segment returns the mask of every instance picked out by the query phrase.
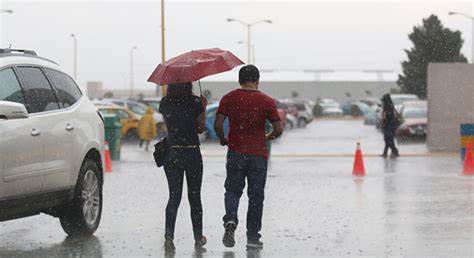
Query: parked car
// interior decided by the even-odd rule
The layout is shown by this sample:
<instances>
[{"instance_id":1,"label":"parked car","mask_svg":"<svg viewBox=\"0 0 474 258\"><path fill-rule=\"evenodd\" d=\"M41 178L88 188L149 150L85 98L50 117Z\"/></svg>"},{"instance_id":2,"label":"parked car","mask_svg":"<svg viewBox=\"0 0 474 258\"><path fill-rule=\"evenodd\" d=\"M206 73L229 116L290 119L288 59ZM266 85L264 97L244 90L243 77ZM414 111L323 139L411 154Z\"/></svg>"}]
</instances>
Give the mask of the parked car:
<instances>
[{"instance_id":1,"label":"parked car","mask_svg":"<svg viewBox=\"0 0 474 258\"><path fill-rule=\"evenodd\" d=\"M424 101L419 101L417 102L407 102L403 105L401 109L402 111L401 115L403 119L403 123L397 130L397 137L400 138L415 138L413 137L425 138L427 134L427 103Z\"/></svg>"},{"instance_id":2,"label":"parked car","mask_svg":"<svg viewBox=\"0 0 474 258\"><path fill-rule=\"evenodd\" d=\"M138 129L139 118L132 112L126 108L116 105L96 105L96 106L101 114L116 114L119 119L122 126L121 131L121 137L128 139L138 139L138 132L137 127Z\"/></svg>"},{"instance_id":3,"label":"parked car","mask_svg":"<svg viewBox=\"0 0 474 258\"><path fill-rule=\"evenodd\" d=\"M381 100L378 98L370 97L366 97L368 98L364 98L360 100L359 101L366 104L370 107L374 107L382 105L381 104Z\"/></svg>"},{"instance_id":4,"label":"parked car","mask_svg":"<svg viewBox=\"0 0 474 258\"><path fill-rule=\"evenodd\" d=\"M308 101L298 100L289 99L280 100L280 101L286 104L290 107L294 107L297 111L297 125L300 129L307 126L307 124L311 123L314 118L313 113L313 106Z\"/></svg>"},{"instance_id":5,"label":"parked car","mask_svg":"<svg viewBox=\"0 0 474 258\"><path fill-rule=\"evenodd\" d=\"M417 96L413 94L390 94L391 98L396 110L397 110L399 113L402 106L405 102L411 101L415 101L419 100L418 96Z\"/></svg>"},{"instance_id":6,"label":"parked car","mask_svg":"<svg viewBox=\"0 0 474 258\"><path fill-rule=\"evenodd\" d=\"M38 56L34 51L6 49L0 49L0 221L15 219L45 213L59 218L61 226L68 235L92 235L98 227L101 220L104 153L104 124L101 116L95 107L79 88L73 79L68 75L54 62Z\"/></svg>"},{"instance_id":7,"label":"parked car","mask_svg":"<svg viewBox=\"0 0 474 258\"><path fill-rule=\"evenodd\" d=\"M212 103L214 104L209 104L206 108L206 129L204 133L203 134L203 138L206 139L214 140L218 140L217 134L216 133L214 129L214 125L218 108L219 104L220 103ZM227 118L224 123L224 134L227 135L229 130L228 122Z\"/></svg>"},{"instance_id":8,"label":"parked car","mask_svg":"<svg viewBox=\"0 0 474 258\"><path fill-rule=\"evenodd\" d=\"M161 101L161 97L148 97L143 99L139 101L144 104L153 108L155 112L158 112L159 114L159 108Z\"/></svg>"},{"instance_id":9,"label":"parked car","mask_svg":"<svg viewBox=\"0 0 474 258\"><path fill-rule=\"evenodd\" d=\"M335 101L331 99L319 99L317 102L317 106L318 104L321 108L321 115L324 116L341 116L343 115L343 111L341 108L340 104Z\"/></svg>"},{"instance_id":10,"label":"parked car","mask_svg":"<svg viewBox=\"0 0 474 258\"><path fill-rule=\"evenodd\" d=\"M137 119L140 120L143 115L145 114L148 107L147 105L136 101L125 99L111 99L105 98L100 100L101 102L105 103L109 103L113 104L126 108L130 111L134 113ZM166 131L166 128L163 117L161 114L162 113L154 112L153 116L156 122L157 132L161 135L165 129Z\"/></svg>"},{"instance_id":11,"label":"parked car","mask_svg":"<svg viewBox=\"0 0 474 258\"><path fill-rule=\"evenodd\" d=\"M298 112L296 108L297 107L291 107L285 103L282 102L278 100L276 100L277 108L284 111L285 112L284 117L282 116L281 111L280 112L280 118L283 122L284 120L283 127L286 131L292 129L297 126L297 117Z\"/></svg>"}]
</instances>

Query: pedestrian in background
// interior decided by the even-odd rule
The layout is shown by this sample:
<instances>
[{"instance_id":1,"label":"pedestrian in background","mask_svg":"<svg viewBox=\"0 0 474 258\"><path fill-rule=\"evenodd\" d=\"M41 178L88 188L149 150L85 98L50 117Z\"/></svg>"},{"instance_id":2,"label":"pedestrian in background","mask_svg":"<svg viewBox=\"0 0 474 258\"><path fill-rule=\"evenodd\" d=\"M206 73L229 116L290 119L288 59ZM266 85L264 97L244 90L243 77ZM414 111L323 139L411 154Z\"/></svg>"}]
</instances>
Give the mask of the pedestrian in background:
<instances>
[{"instance_id":1,"label":"pedestrian in background","mask_svg":"<svg viewBox=\"0 0 474 258\"><path fill-rule=\"evenodd\" d=\"M381 157L386 158L388 153L388 150L391 149L391 154L394 158L399 156L399 151L395 145L395 138L397 129L401 123L401 119L398 113L395 108L391 98L389 94L385 94L382 98L382 103L383 109L382 114L381 127L383 132L385 144L384 151Z\"/></svg>"},{"instance_id":2,"label":"pedestrian in background","mask_svg":"<svg viewBox=\"0 0 474 258\"><path fill-rule=\"evenodd\" d=\"M262 226L264 191L267 176L268 156L268 150L266 146L266 140L274 140L282 134L282 127L274 99L266 95L258 90L259 79L260 75L256 66L248 65L241 68L239 72L239 82L242 88L234 90L227 94L221 99L217 113L215 124L215 130L220 140L221 145L228 145L227 161L226 165L227 175L225 183L225 207L226 213L223 218L225 231L222 243L227 247L235 246L234 232L239 222L238 217L238 206L247 178L248 186L248 196L249 200L247 218L247 248L262 248L263 244L260 240L261 236L259 233ZM223 124L227 117L229 121L229 134L227 140L224 135ZM269 134L265 135L265 127L266 119L270 121L273 129Z\"/></svg>"},{"instance_id":3,"label":"pedestrian in background","mask_svg":"<svg viewBox=\"0 0 474 258\"><path fill-rule=\"evenodd\" d=\"M142 116L139 122L138 127L138 132L140 139L139 147L141 148L142 147L144 142L146 143L145 148L146 151L148 151L149 145L151 140L155 138L157 135L156 122L153 117L154 110L150 107L148 107L145 114Z\"/></svg>"},{"instance_id":4,"label":"pedestrian in background","mask_svg":"<svg viewBox=\"0 0 474 258\"><path fill-rule=\"evenodd\" d=\"M164 164L164 168L168 183L169 191L169 198L166 210L165 243L165 250L170 251L176 250L173 242L177 213L180 204L182 193L184 175L186 175L189 202L191 207L191 217L196 247L201 247L205 245L207 241L206 237L203 235L201 193L201 189L203 172L203 165L198 134L203 132L205 128L205 108L208 102L202 97L200 98L192 94L192 83L168 85L168 94L163 98L159 109L162 114L168 130L167 142L168 148Z\"/></svg>"}]
</instances>

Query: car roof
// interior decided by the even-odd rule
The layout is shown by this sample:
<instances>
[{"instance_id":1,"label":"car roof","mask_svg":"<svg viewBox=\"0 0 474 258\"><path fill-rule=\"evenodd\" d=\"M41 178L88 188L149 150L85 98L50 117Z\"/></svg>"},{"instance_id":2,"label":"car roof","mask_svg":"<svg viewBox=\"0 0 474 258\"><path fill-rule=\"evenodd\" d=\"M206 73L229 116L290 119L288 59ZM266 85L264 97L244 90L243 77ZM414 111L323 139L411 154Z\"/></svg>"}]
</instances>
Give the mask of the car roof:
<instances>
[{"instance_id":1,"label":"car roof","mask_svg":"<svg viewBox=\"0 0 474 258\"><path fill-rule=\"evenodd\" d=\"M57 63L48 59L32 55L26 54L18 54L4 53L0 53L0 67L3 67L13 65L35 65L49 68L57 70L63 72L62 70Z\"/></svg>"},{"instance_id":2,"label":"car roof","mask_svg":"<svg viewBox=\"0 0 474 258\"><path fill-rule=\"evenodd\" d=\"M422 107L427 107L427 101L406 101L408 102L404 102L403 105L405 107L415 107L413 108Z\"/></svg>"},{"instance_id":3,"label":"car roof","mask_svg":"<svg viewBox=\"0 0 474 258\"><path fill-rule=\"evenodd\" d=\"M127 110L127 109L121 106L115 105L108 105L96 104L96 108L99 109L118 109Z\"/></svg>"},{"instance_id":4,"label":"car roof","mask_svg":"<svg viewBox=\"0 0 474 258\"><path fill-rule=\"evenodd\" d=\"M418 99L418 97L416 95L412 94L391 94L391 96L390 94L391 98L414 98Z\"/></svg>"},{"instance_id":5,"label":"car roof","mask_svg":"<svg viewBox=\"0 0 474 258\"><path fill-rule=\"evenodd\" d=\"M144 100L142 101L149 101L153 102L154 101L159 102L163 99L160 97L147 97L142 99Z\"/></svg>"}]
</instances>

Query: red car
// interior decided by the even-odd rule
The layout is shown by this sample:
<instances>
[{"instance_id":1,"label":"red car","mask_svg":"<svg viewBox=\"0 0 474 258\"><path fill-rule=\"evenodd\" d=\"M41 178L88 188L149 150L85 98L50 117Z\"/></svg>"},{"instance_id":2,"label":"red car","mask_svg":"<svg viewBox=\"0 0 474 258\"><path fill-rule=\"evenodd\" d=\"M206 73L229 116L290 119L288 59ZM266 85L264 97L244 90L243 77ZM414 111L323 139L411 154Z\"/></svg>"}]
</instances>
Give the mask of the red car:
<instances>
[{"instance_id":1,"label":"red car","mask_svg":"<svg viewBox=\"0 0 474 258\"><path fill-rule=\"evenodd\" d=\"M427 134L427 105L426 101L418 101L414 102L409 102L405 103L401 109L401 115L403 119L403 123L397 130L397 137L407 137L405 138L417 137L424 138Z\"/></svg>"}]
</instances>

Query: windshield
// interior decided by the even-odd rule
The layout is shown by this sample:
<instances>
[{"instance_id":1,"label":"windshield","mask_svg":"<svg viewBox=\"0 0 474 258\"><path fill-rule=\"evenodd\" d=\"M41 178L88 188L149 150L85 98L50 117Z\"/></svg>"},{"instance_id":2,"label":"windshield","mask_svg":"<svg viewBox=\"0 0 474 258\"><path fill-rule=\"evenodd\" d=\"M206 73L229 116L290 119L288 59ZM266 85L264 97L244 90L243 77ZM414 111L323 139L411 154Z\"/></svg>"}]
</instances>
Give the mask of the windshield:
<instances>
[{"instance_id":1,"label":"windshield","mask_svg":"<svg viewBox=\"0 0 474 258\"><path fill-rule=\"evenodd\" d=\"M404 118L426 118L427 116L427 109L424 109L418 108L416 109L408 109L404 110L403 115Z\"/></svg>"},{"instance_id":2,"label":"windshield","mask_svg":"<svg viewBox=\"0 0 474 258\"><path fill-rule=\"evenodd\" d=\"M403 104L404 102L417 100L417 98L416 97L412 97L406 96L408 97L392 97L392 101L395 106L398 105Z\"/></svg>"},{"instance_id":3,"label":"windshield","mask_svg":"<svg viewBox=\"0 0 474 258\"><path fill-rule=\"evenodd\" d=\"M130 102L129 104L128 102L128 106L132 112L133 112L140 115L144 115L146 111L146 105L142 105L137 103Z\"/></svg>"}]
</instances>

